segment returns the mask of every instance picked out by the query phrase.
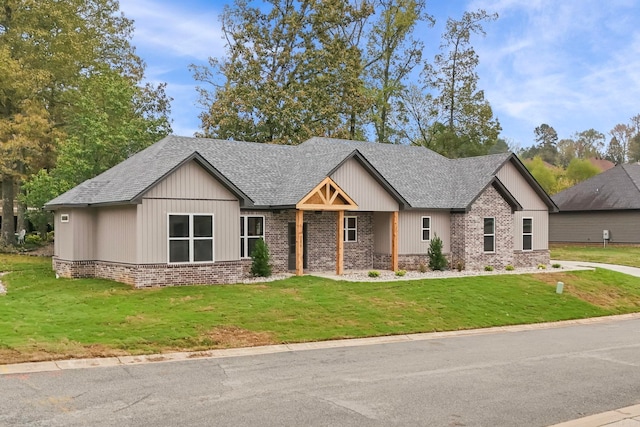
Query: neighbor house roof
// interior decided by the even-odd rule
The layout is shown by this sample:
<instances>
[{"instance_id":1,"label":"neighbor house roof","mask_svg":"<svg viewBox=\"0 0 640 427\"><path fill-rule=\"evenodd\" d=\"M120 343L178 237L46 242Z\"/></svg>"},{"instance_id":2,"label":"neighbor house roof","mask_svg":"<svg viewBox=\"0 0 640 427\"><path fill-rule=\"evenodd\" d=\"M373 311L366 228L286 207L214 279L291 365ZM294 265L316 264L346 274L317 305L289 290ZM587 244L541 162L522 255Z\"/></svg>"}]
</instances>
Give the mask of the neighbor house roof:
<instances>
[{"instance_id":1,"label":"neighbor house roof","mask_svg":"<svg viewBox=\"0 0 640 427\"><path fill-rule=\"evenodd\" d=\"M614 167L557 194L552 197L561 212L566 211L618 210L640 209L640 164L622 164Z\"/></svg>"},{"instance_id":2,"label":"neighbor house roof","mask_svg":"<svg viewBox=\"0 0 640 427\"><path fill-rule=\"evenodd\" d=\"M313 138L297 146L292 146L172 136L165 138L96 177L85 182L49 202L46 207L51 209L61 206L80 206L134 203L149 189L185 162L192 159L198 162L240 199L244 206L265 207L292 207L327 176L329 176L350 158L356 158L399 203L403 208L450 209L465 210L485 188L492 184L503 190L495 175L502 165L511 160L528 174L514 155L508 153L461 159L449 159L423 147L403 145L395 145L327 138ZM536 182L532 180L551 208L553 204Z\"/></svg>"}]
</instances>

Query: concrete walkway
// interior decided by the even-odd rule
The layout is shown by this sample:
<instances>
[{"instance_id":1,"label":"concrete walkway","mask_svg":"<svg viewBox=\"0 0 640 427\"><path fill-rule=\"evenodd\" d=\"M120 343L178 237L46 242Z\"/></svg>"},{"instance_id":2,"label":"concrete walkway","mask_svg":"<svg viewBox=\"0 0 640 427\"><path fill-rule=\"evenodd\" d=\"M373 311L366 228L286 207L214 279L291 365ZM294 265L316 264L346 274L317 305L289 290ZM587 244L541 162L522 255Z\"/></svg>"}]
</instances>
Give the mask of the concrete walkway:
<instances>
[{"instance_id":1,"label":"concrete walkway","mask_svg":"<svg viewBox=\"0 0 640 427\"><path fill-rule=\"evenodd\" d=\"M627 266L610 264L579 261L552 260L551 263L557 263L561 264L563 268L569 269L590 268L599 268L606 269L637 277L640 277L640 268Z\"/></svg>"}]
</instances>

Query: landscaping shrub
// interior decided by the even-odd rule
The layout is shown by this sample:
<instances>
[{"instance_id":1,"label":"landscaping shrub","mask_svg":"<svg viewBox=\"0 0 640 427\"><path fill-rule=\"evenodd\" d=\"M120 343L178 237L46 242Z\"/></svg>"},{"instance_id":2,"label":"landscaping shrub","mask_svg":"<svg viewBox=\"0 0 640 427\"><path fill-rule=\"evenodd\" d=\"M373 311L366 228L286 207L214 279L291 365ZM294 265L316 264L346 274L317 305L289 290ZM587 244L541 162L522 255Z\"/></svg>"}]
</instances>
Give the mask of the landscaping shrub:
<instances>
[{"instance_id":1,"label":"landscaping shrub","mask_svg":"<svg viewBox=\"0 0 640 427\"><path fill-rule=\"evenodd\" d=\"M42 244L42 240L40 236L36 234L30 234L25 236L25 243L27 244L36 245L40 245Z\"/></svg>"},{"instance_id":2,"label":"landscaping shrub","mask_svg":"<svg viewBox=\"0 0 640 427\"><path fill-rule=\"evenodd\" d=\"M537 268L540 269L546 269L546 265L544 264L538 264Z\"/></svg>"},{"instance_id":3,"label":"landscaping shrub","mask_svg":"<svg viewBox=\"0 0 640 427\"><path fill-rule=\"evenodd\" d=\"M380 272L375 270L372 270L368 272L368 276L372 278L378 277L380 276Z\"/></svg>"},{"instance_id":4,"label":"landscaping shrub","mask_svg":"<svg viewBox=\"0 0 640 427\"><path fill-rule=\"evenodd\" d=\"M488 265L484 267L484 270L487 271L494 271L494 270L493 266Z\"/></svg>"},{"instance_id":5,"label":"landscaping shrub","mask_svg":"<svg viewBox=\"0 0 640 427\"><path fill-rule=\"evenodd\" d=\"M399 277L405 276L406 274L406 270L399 270L395 272L395 275Z\"/></svg>"},{"instance_id":6,"label":"landscaping shrub","mask_svg":"<svg viewBox=\"0 0 640 427\"><path fill-rule=\"evenodd\" d=\"M264 240L260 239L257 243L251 256L252 260L251 273L253 276L264 277L268 277L271 275L272 271L271 265L269 264L270 258L268 247Z\"/></svg>"},{"instance_id":7,"label":"landscaping shrub","mask_svg":"<svg viewBox=\"0 0 640 427\"><path fill-rule=\"evenodd\" d=\"M427 271L427 268L426 264L421 262L418 267L419 272L424 273L428 272Z\"/></svg>"},{"instance_id":8,"label":"landscaping shrub","mask_svg":"<svg viewBox=\"0 0 640 427\"><path fill-rule=\"evenodd\" d=\"M515 269L513 265L506 265L505 268L506 271L513 271Z\"/></svg>"},{"instance_id":9,"label":"landscaping shrub","mask_svg":"<svg viewBox=\"0 0 640 427\"><path fill-rule=\"evenodd\" d=\"M441 271L445 269L447 265L447 261L445 257L442 252L442 240L437 236L433 236L435 237L431 239L427 255L429 259L429 265L430 269L435 271L439 270Z\"/></svg>"},{"instance_id":10,"label":"landscaping shrub","mask_svg":"<svg viewBox=\"0 0 640 427\"><path fill-rule=\"evenodd\" d=\"M555 264L552 264L552 268L559 269L557 268L561 268L561 264L557 263L553 263Z\"/></svg>"}]
</instances>

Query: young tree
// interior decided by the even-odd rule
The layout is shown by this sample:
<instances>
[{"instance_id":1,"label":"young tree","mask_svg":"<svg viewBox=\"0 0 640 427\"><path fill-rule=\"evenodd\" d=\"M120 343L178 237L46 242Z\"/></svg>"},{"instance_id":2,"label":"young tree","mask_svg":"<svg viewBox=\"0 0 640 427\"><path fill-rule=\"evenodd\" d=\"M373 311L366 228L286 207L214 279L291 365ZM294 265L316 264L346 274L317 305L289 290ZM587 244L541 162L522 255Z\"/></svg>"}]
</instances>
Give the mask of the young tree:
<instances>
[{"instance_id":1,"label":"young tree","mask_svg":"<svg viewBox=\"0 0 640 427\"><path fill-rule=\"evenodd\" d=\"M635 130L632 125L622 124L617 124L610 132L611 136L616 139L621 148L622 156L623 163L627 162L629 151L629 146L631 138L634 136Z\"/></svg>"},{"instance_id":2,"label":"young tree","mask_svg":"<svg viewBox=\"0 0 640 427\"><path fill-rule=\"evenodd\" d=\"M440 48L442 52L435 56L434 65L426 64L424 71L425 85L437 93L434 98L439 111L439 120L444 126L440 131L434 132L440 152L451 157L457 157L481 154L486 154L497 139L501 129L498 120L494 118L490 105L484 98L484 91L477 89L478 77L476 69L480 59L470 43L471 34L485 35L482 23L497 19L497 14L489 14L482 9L475 12L465 12L459 21L448 19L445 33Z\"/></svg>"},{"instance_id":3,"label":"young tree","mask_svg":"<svg viewBox=\"0 0 640 427\"><path fill-rule=\"evenodd\" d=\"M252 260L251 273L253 276L264 277L269 277L272 272L272 268L270 264L270 256L268 248L266 244L263 239L259 239L256 243L256 245L251 255Z\"/></svg>"},{"instance_id":4,"label":"young tree","mask_svg":"<svg viewBox=\"0 0 640 427\"><path fill-rule=\"evenodd\" d=\"M444 270L447 266L447 261L445 256L443 255L442 250L443 245L442 241L439 237L434 235L430 242L429 247L427 254L429 259L429 268L434 271L440 271Z\"/></svg>"},{"instance_id":5,"label":"young tree","mask_svg":"<svg viewBox=\"0 0 640 427\"><path fill-rule=\"evenodd\" d=\"M570 183L574 185L585 180L594 176L600 173L601 171L589 161L585 159L573 158L569 164L566 171L566 176Z\"/></svg>"}]
</instances>

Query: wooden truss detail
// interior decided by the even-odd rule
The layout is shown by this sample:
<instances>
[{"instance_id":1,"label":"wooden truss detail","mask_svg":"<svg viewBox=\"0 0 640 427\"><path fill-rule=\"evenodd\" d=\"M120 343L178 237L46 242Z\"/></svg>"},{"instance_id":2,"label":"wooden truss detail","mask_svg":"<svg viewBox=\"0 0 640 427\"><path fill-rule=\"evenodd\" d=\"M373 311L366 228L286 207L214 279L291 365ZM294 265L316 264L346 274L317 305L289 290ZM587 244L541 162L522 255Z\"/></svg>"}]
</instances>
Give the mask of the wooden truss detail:
<instances>
[{"instance_id":1,"label":"wooden truss detail","mask_svg":"<svg viewBox=\"0 0 640 427\"><path fill-rule=\"evenodd\" d=\"M296 208L300 210L315 210L319 211L326 210L336 211L353 210L358 208L357 204L329 177L327 177L297 203Z\"/></svg>"}]
</instances>

